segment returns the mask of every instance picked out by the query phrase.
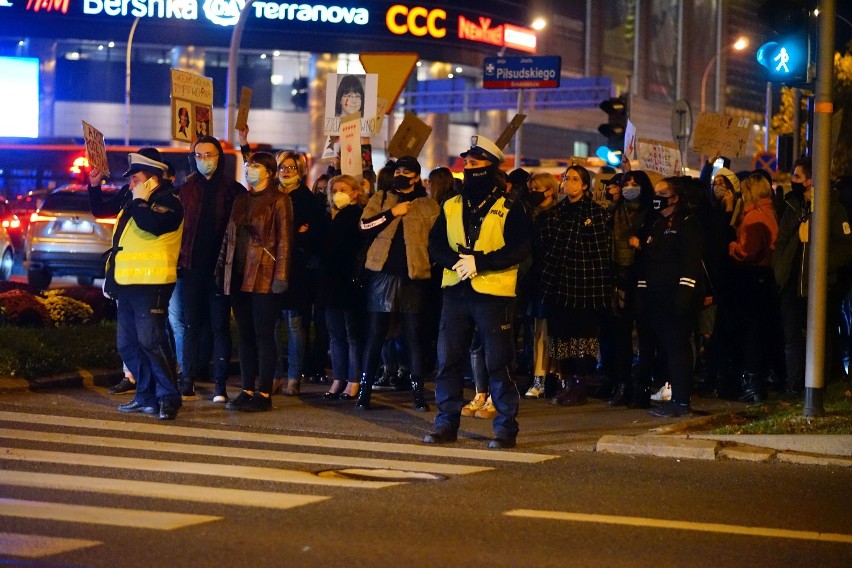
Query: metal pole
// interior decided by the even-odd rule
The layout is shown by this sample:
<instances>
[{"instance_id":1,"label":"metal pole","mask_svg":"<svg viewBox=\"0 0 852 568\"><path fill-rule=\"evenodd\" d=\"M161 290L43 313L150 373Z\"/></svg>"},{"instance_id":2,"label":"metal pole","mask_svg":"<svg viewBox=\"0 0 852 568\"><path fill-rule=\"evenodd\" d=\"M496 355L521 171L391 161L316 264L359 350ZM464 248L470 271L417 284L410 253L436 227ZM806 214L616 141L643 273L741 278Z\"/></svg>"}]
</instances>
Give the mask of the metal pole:
<instances>
[{"instance_id":1,"label":"metal pole","mask_svg":"<svg viewBox=\"0 0 852 568\"><path fill-rule=\"evenodd\" d=\"M764 147L764 151L769 151L770 130L772 113L772 83L767 81L766 85L765 108L765 116Z\"/></svg>"},{"instance_id":2,"label":"metal pole","mask_svg":"<svg viewBox=\"0 0 852 568\"><path fill-rule=\"evenodd\" d=\"M800 150L801 146L801 89L797 88L792 88L792 104L793 108L792 113L792 126L793 130L792 135L792 157L793 161L797 160L801 154Z\"/></svg>"},{"instance_id":3,"label":"metal pole","mask_svg":"<svg viewBox=\"0 0 852 568\"><path fill-rule=\"evenodd\" d=\"M246 0L240 15L239 19L233 30L230 44L226 92L226 129L223 138L227 142L232 143L234 127L235 123L237 79L237 62L239 47L244 26L254 0Z\"/></svg>"},{"instance_id":4,"label":"metal pole","mask_svg":"<svg viewBox=\"0 0 852 568\"><path fill-rule=\"evenodd\" d=\"M720 55L718 51L708 63L703 73L701 85L700 113L704 113L706 110L706 95L707 81L709 77L709 74ZM705 159L703 152L700 156L700 162L703 167ZM720 89L717 81L716 88L716 92ZM717 107L714 111L718 111Z\"/></svg>"},{"instance_id":5,"label":"metal pole","mask_svg":"<svg viewBox=\"0 0 852 568\"><path fill-rule=\"evenodd\" d=\"M835 0L820 0L818 22L818 50L815 87L813 163L813 209L810 236L811 244L808 289L808 319L804 405L802 415L806 417L822 416L824 412L825 356L824 350L826 330L827 267L829 236L829 216L831 125L833 111L832 88L835 29Z\"/></svg>"},{"instance_id":6,"label":"metal pole","mask_svg":"<svg viewBox=\"0 0 852 568\"><path fill-rule=\"evenodd\" d=\"M129 147L130 133L130 104L131 82L131 57L132 45L135 33L140 17L136 17L131 27L128 39L126 51L126 71L125 94L125 105L124 122L125 128L124 145Z\"/></svg>"},{"instance_id":7,"label":"metal pole","mask_svg":"<svg viewBox=\"0 0 852 568\"><path fill-rule=\"evenodd\" d=\"M723 39L723 33L728 32L724 27L725 18L724 7L725 3L720 1L718 5L716 27L716 57L719 58L725 46L727 39ZM715 76L714 101L714 112L720 112L721 104L722 64L718 64L716 68Z\"/></svg>"},{"instance_id":8,"label":"metal pole","mask_svg":"<svg viewBox=\"0 0 852 568\"><path fill-rule=\"evenodd\" d=\"M521 168L522 152L522 133L523 125L521 125L515 134L515 147L514 151L515 155L515 168ZM524 114L524 90L522 87L518 92L518 107L517 114Z\"/></svg>"},{"instance_id":9,"label":"metal pole","mask_svg":"<svg viewBox=\"0 0 852 568\"><path fill-rule=\"evenodd\" d=\"M677 16L677 32L676 59L675 100L682 99L683 65L683 43L684 9L684 2L678 2L677 7L678 11Z\"/></svg>"}]
</instances>

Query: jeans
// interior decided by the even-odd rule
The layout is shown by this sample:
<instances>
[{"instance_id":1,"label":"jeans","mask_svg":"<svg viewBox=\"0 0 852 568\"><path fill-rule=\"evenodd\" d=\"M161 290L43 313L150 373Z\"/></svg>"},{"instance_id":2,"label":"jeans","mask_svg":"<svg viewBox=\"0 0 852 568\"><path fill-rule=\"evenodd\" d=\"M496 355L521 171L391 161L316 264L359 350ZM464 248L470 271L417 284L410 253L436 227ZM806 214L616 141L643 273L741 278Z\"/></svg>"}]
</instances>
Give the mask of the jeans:
<instances>
[{"instance_id":1,"label":"jeans","mask_svg":"<svg viewBox=\"0 0 852 568\"><path fill-rule=\"evenodd\" d=\"M183 312L182 292L183 284L182 279L178 279L168 305L168 322L172 337L174 350L174 354L176 359L179 373L183 374L185 368L183 350L184 350L185 322Z\"/></svg>"},{"instance_id":2,"label":"jeans","mask_svg":"<svg viewBox=\"0 0 852 568\"><path fill-rule=\"evenodd\" d=\"M276 294L252 293L237 291L230 296L238 331L238 349L243 389L249 391L259 390L265 393L271 393L277 357L277 352L274 331L277 324L281 301L280 295Z\"/></svg>"},{"instance_id":3,"label":"jeans","mask_svg":"<svg viewBox=\"0 0 852 568\"><path fill-rule=\"evenodd\" d=\"M215 383L223 383L227 381L232 346L229 327L230 313L230 301L229 297L217 292L212 276L187 270L179 281L181 285L181 298L185 327L183 339L183 378L188 381L194 381L206 372L210 358L209 353L203 346L205 331L212 331L213 345L213 378Z\"/></svg>"},{"instance_id":4,"label":"jeans","mask_svg":"<svg viewBox=\"0 0 852 568\"><path fill-rule=\"evenodd\" d=\"M457 431L460 425L460 412L465 403L463 392L463 376L464 360L470 357L470 348L474 327L478 328L489 379L489 389L493 403L498 413L493 422L495 437L515 439L520 430L516 418L518 411L520 396L509 369L514 353L512 325L512 298L492 296L474 292L469 283L464 282L444 289L443 302L438 342L438 371L435 381L438 413L435 419L435 428Z\"/></svg>"},{"instance_id":5,"label":"jeans","mask_svg":"<svg viewBox=\"0 0 852 568\"><path fill-rule=\"evenodd\" d=\"M287 379L298 379L303 375L306 346L306 340L308 332L305 328L305 324L310 318L300 309L293 310L289 309L280 311L286 319L288 327L287 341L288 345L287 352ZM282 354L277 358L276 375L280 377L284 376L284 360ZM280 345L278 338L278 330L276 324L275 335L276 344Z\"/></svg>"},{"instance_id":6,"label":"jeans","mask_svg":"<svg viewBox=\"0 0 852 568\"><path fill-rule=\"evenodd\" d=\"M362 335L360 330L363 314L353 310L325 308L325 316L329 337L333 374L335 380L345 380L349 382L359 382L361 373L361 365Z\"/></svg>"},{"instance_id":7,"label":"jeans","mask_svg":"<svg viewBox=\"0 0 852 568\"><path fill-rule=\"evenodd\" d=\"M161 402L170 402L177 407L181 407L181 397L178 391L174 357L168 342L166 328L168 304L174 285L130 285L119 286L116 293L117 309L117 347L123 361L135 378L137 386L134 401L147 406L154 406Z\"/></svg>"}]
</instances>

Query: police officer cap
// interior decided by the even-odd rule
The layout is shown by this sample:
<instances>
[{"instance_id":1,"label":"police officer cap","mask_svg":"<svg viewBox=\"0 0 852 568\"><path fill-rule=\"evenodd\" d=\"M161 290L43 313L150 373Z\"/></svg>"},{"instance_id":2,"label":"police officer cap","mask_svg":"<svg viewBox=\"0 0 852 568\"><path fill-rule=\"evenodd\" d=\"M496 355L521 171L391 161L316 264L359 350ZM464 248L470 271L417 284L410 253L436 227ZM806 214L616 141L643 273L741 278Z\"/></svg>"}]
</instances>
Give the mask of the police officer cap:
<instances>
[{"instance_id":1,"label":"police officer cap","mask_svg":"<svg viewBox=\"0 0 852 568\"><path fill-rule=\"evenodd\" d=\"M503 162L504 158L504 154L493 141L481 135L475 135L471 137L471 147L465 152L461 153L461 157L465 157L469 156L479 159L488 160L495 164Z\"/></svg>"},{"instance_id":2,"label":"police officer cap","mask_svg":"<svg viewBox=\"0 0 852 568\"><path fill-rule=\"evenodd\" d=\"M128 153L129 169L124 173L122 177L129 177L138 172L145 172L161 176L167 171L168 167L162 160L161 153L155 148L148 147L140 149L137 153Z\"/></svg>"},{"instance_id":3,"label":"police officer cap","mask_svg":"<svg viewBox=\"0 0 852 568\"><path fill-rule=\"evenodd\" d=\"M404 168L419 175L420 175L421 171L421 166L416 158L412 156L403 156L396 160L394 169Z\"/></svg>"}]
</instances>

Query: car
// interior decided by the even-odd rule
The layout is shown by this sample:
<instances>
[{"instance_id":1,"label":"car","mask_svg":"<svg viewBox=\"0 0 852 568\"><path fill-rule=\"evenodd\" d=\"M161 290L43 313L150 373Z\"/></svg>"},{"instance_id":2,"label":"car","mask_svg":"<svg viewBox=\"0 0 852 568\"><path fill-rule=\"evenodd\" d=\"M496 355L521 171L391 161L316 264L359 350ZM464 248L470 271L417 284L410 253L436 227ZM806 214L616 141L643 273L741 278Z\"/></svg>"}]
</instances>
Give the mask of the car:
<instances>
[{"instance_id":1,"label":"car","mask_svg":"<svg viewBox=\"0 0 852 568\"><path fill-rule=\"evenodd\" d=\"M12 241L6 228L0 225L0 281L7 281L11 275L14 261L14 249Z\"/></svg>"},{"instance_id":2,"label":"car","mask_svg":"<svg viewBox=\"0 0 852 568\"><path fill-rule=\"evenodd\" d=\"M21 220L12 208L11 204L5 198L0 198L0 224L7 232L15 252L22 250L23 236L23 232Z\"/></svg>"},{"instance_id":3,"label":"car","mask_svg":"<svg viewBox=\"0 0 852 568\"><path fill-rule=\"evenodd\" d=\"M28 283L37 289L46 289L54 276L76 276L80 285L91 285L95 279L104 277L105 253L112 247L112 233L116 222L116 218L96 218L91 213L86 185L71 184L56 189L47 196L40 208L31 215L27 229L25 248ZM119 190L116 187L103 186L106 199Z\"/></svg>"}]
</instances>

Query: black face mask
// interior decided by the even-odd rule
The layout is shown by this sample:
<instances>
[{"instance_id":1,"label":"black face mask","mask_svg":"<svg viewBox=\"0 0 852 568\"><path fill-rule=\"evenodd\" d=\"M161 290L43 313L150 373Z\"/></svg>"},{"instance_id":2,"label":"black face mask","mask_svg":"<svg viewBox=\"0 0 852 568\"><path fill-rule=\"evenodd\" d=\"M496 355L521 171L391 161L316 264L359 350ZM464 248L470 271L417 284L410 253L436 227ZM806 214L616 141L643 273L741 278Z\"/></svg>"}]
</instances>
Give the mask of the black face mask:
<instances>
[{"instance_id":1,"label":"black face mask","mask_svg":"<svg viewBox=\"0 0 852 568\"><path fill-rule=\"evenodd\" d=\"M529 192L529 199L532 205L537 207L541 205L545 201L547 197L544 192L534 191Z\"/></svg>"},{"instance_id":2,"label":"black face mask","mask_svg":"<svg viewBox=\"0 0 852 568\"><path fill-rule=\"evenodd\" d=\"M464 169L464 192L474 195L484 195L491 191L496 184L496 165L490 165L485 167Z\"/></svg>"},{"instance_id":3,"label":"black face mask","mask_svg":"<svg viewBox=\"0 0 852 568\"><path fill-rule=\"evenodd\" d=\"M412 184L414 178L410 177L400 174L394 176L392 185L393 189L398 190L406 190L410 188Z\"/></svg>"},{"instance_id":4,"label":"black face mask","mask_svg":"<svg viewBox=\"0 0 852 568\"><path fill-rule=\"evenodd\" d=\"M791 182L791 190L797 194L798 195L803 195L805 191L805 187L803 183L797 182Z\"/></svg>"},{"instance_id":5,"label":"black face mask","mask_svg":"<svg viewBox=\"0 0 852 568\"><path fill-rule=\"evenodd\" d=\"M666 208L670 205L669 202L671 196L667 197L656 197L651 201L653 210L661 210Z\"/></svg>"}]
</instances>

